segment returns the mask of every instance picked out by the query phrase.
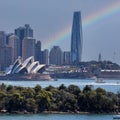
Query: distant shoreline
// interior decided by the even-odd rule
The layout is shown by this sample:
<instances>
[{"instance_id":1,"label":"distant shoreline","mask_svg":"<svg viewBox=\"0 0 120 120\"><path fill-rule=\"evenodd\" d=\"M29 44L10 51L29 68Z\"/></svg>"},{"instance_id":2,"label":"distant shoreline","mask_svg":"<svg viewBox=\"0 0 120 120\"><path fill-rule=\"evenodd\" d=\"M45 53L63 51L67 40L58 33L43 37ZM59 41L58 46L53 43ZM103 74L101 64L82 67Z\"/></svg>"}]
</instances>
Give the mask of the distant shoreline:
<instances>
[{"instance_id":1,"label":"distant shoreline","mask_svg":"<svg viewBox=\"0 0 120 120\"><path fill-rule=\"evenodd\" d=\"M117 114L113 112L107 113L106 112L102 113L104 112L100 113L99 111L99 113L93 112L82 112L76 111L78 112L71 112L73 111L69 112L65 112L53 111L49 111L37 112L39 113L35 112L37 113L25 111L13 111L11 112L0 112L0 114L78 114L82 115L95 114L115 114L113 115Z\"/></svg>"},{"instance_id":2,"label":"distant shoreline","mask_svg":"<svg viewBox=\"0 0 120 120\"><path fill-rule=\"evenodd\" d=\"M0 75L0 81L57 81L59 79L60 80L61 79L70 80L68 79L72 80L71 79L84 80L92 80L96 81L96 79L92 78L53 78L48 80L46 79L42 79L44 80L40 79L42 80L32 79L24 79L20 78L22 79L16 79L18 78L14 79L10 78L12 79L2 79ZM110 81L108 80L118 80L119 82L120 78L99 78L101 79Z\"/></svg>"}]
</instances>

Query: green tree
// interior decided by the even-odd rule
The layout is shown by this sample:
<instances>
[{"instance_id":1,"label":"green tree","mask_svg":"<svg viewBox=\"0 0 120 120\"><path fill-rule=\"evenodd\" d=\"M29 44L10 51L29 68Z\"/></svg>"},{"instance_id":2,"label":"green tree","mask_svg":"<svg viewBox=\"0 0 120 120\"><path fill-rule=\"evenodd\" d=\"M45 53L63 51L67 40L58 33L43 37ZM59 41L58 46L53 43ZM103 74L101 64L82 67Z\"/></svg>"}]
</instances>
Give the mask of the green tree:
<instances>
[{"instance_id":1,"label":"green tree","mask_svg":"<svg viewBox=\"0 0 120 120\"><path fill-rule=\"evenodd\" d=\"M27 98L25 99L30 98L34 98L35 94L35 93L34 89L28 87L28 88L23 89L21 92L21 95L25 98L23 99Z\"/></svg>"},{"instance_id":2,"label":"green tree","mask_svg":"<svg viewBox=\"0 0 120 120\"><path fill-rule=\"evenodd\" d=\"M7 92L11 92L14 88L12 85L8 85L6 89Z\"/></svg>"},{"instance_id":3,"label":"green tree","mask_svg":"<svg viewBox=\"0 0 120 120\"><path fill-rule=\"evenodd\" d=\"M23 107L23 97L19 94L21 93L15 93L8 96L8 102L6 103L6 107L9 112L16 111L21 111Z\"/></svg>"},{"instance_id":4,"label":"green tree","mask_svg":"<svg viewBox=\"0 0 120 120\"><path fill-rule=\"evenodd\" d=\"M90 85L86 85L83 89L83 93L90 92L92 91L92 86Z\"/></svg>"},{"instance_id":5,"label":"green tree","mask_svg":"<svg viewBox=\"0 0 120 120\"><path fill-rule=\"evenodd\" d=\"M6 86L3 82L0 86L0 90L2 91L6 91Z\"/></svg>"},{"instance_id":6,"label":"green tree","mask_svg":"<svg viewBox=\"0 0 120 120\"><path fill-rule=\"evenodd\" d=\"M37 105L35 99L31 98L27 98L29 99L26 99L25 104L25 109L29 112L37 113L38 106Z\"/></svg>"},{"instance_id":7,"label":"green tree","mask_svg":"<svg viewBox=\"0 0 120 120\"><path fill-rule=\"evenodd\" d=\"M67 87L63 84L61 84L58 88L59 90L63 90L67 91Z\"/></svg>"},{"instance_id":8,"label":"green tree","mask_svg":"<svg viewBox=\"0 0 120 120\"><path fill-rule=\"evenodd\" d=\"M5 106L7 94L5 92L1 91L0 92L0 110L5 109Z\"/></svg>"},{"instance_id":9,"label":"green tree","mask_svg":"<svg viewBox=\"0 0 120 120\"><path fill-rule=\"evenodd\" d=\"M106 93L105 89L99 88L97 88L96 91L97 95L98 94L106 95Z\"/></svg>"},{"instance_id":10,"label":"green tree","mask_svg":"<svg viewBox=\"0 0 120 120\"><path fill-rule=\"evenodd\" d=\"M41 112L45 110L49 110L50 102L51 93L47 91L42 89L39 94L39 95L36 96L36 100L38 105L38 110Z\"/></svg>"},{"instance_id":11,"label":"green tree","mask_svg":"<svg viewBox=\"0 0 120 120\"><path fill-rule=\"evenodd\" d=\"M34 88L34 89L37 95L41 90L43 88L41 86L37 84Z\"/></svg>"},{"instance_id":12,"label":"green tree","mask_svg":"<svg viewBox=\"0 0 120 120\"><path fill-rule=\"evenodd\" d=\"M69 85L68 87L68 91L73 94L77 96L78 96L78 95L81 91L79 87L75 85Z\"/></svg>"}]
</instances>

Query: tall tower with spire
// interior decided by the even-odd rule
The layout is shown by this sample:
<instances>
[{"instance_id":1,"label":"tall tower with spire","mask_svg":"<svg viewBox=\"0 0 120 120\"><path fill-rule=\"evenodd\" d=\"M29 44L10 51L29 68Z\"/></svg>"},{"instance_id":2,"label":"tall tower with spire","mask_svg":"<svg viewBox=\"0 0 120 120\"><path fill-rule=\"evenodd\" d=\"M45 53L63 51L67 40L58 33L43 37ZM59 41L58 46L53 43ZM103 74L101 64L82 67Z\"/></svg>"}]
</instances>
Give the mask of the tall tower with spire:
<instances>
[{"instance_id":1,"label":"tall tower with spire","mask_svg":"<svg viewBox=\"0 0 120 120\"><path fill-rule=\"evenodd\" d=\"M98 62L101 62L102 61L102 57L100 52L98 58Z\"/></svg>"}]
</instances>

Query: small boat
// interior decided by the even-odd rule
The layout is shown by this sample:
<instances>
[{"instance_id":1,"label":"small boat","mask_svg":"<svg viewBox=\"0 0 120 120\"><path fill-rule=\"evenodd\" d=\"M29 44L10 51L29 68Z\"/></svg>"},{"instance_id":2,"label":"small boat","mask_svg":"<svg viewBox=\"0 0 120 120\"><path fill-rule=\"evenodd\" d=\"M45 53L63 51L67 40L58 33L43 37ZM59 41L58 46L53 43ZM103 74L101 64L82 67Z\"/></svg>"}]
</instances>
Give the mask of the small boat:
<instances>
[{"instance_id":1,"label":"small boat","mask_svg":"<svg viewBox=\"0 0 120 120\"><path fill-rule=\"evenodd\" d=\"M99 77L96 81L96 83L104 83L106 82L102 80L104 79L99 79Z\"/></svg>"},{"instance_id":2,"label":"small boat","mask_svg":"<svg viewBox=\"0 0 120 120\"><path fill-rule=\"evenodd\" d=\"M114 114L113 119L120 120L120 114L116 115L115 116Z\"/></svg>"}]
</instances>

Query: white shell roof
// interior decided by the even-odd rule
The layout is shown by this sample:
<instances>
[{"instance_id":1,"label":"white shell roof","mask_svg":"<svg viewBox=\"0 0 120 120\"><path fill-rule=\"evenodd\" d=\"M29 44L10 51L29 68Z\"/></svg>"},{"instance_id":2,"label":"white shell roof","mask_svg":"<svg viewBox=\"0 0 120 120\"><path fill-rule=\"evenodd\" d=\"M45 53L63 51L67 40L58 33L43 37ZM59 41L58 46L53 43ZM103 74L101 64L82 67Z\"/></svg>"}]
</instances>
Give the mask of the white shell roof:
<instances>
[{"instance_id":1,"label":"white shell roof","mask_svg":"<svg viewBox=\"0 0 120 120\"><path fill-rule=\"evenodd\" d=\"M13 65L13 66L7 74L12 74L19 73L21 70L26 69L27 71L27 73L36 73L42 68L46 65L44 64L40 64L39 61L35 61L34 63L34 56L32 56L28 58L22 63L22 62L21 58L18 58Z\"/></svg>"},{"instance_id":2,"label":"white shell roof","mask_svg":"<svg viewBox=\"0 0 120 120\"><path fill-rule=\"evenodd\" d=\"M46 65L42 64L44 65L39 65L32 71L30 72L34 73L37 73L40 69L44 67Z\"/></svg>"},{"instance_id":3,"label":"white shell roof","mask_svg":"<svg viewBox=\"0 0 120 120\"><path fill-rule=\"evenodd\" d=\"M39 61L35 61L37 62L33 62L28 68L28 71L29 73L39 65Z\"/></svg>"}]
</instances>

